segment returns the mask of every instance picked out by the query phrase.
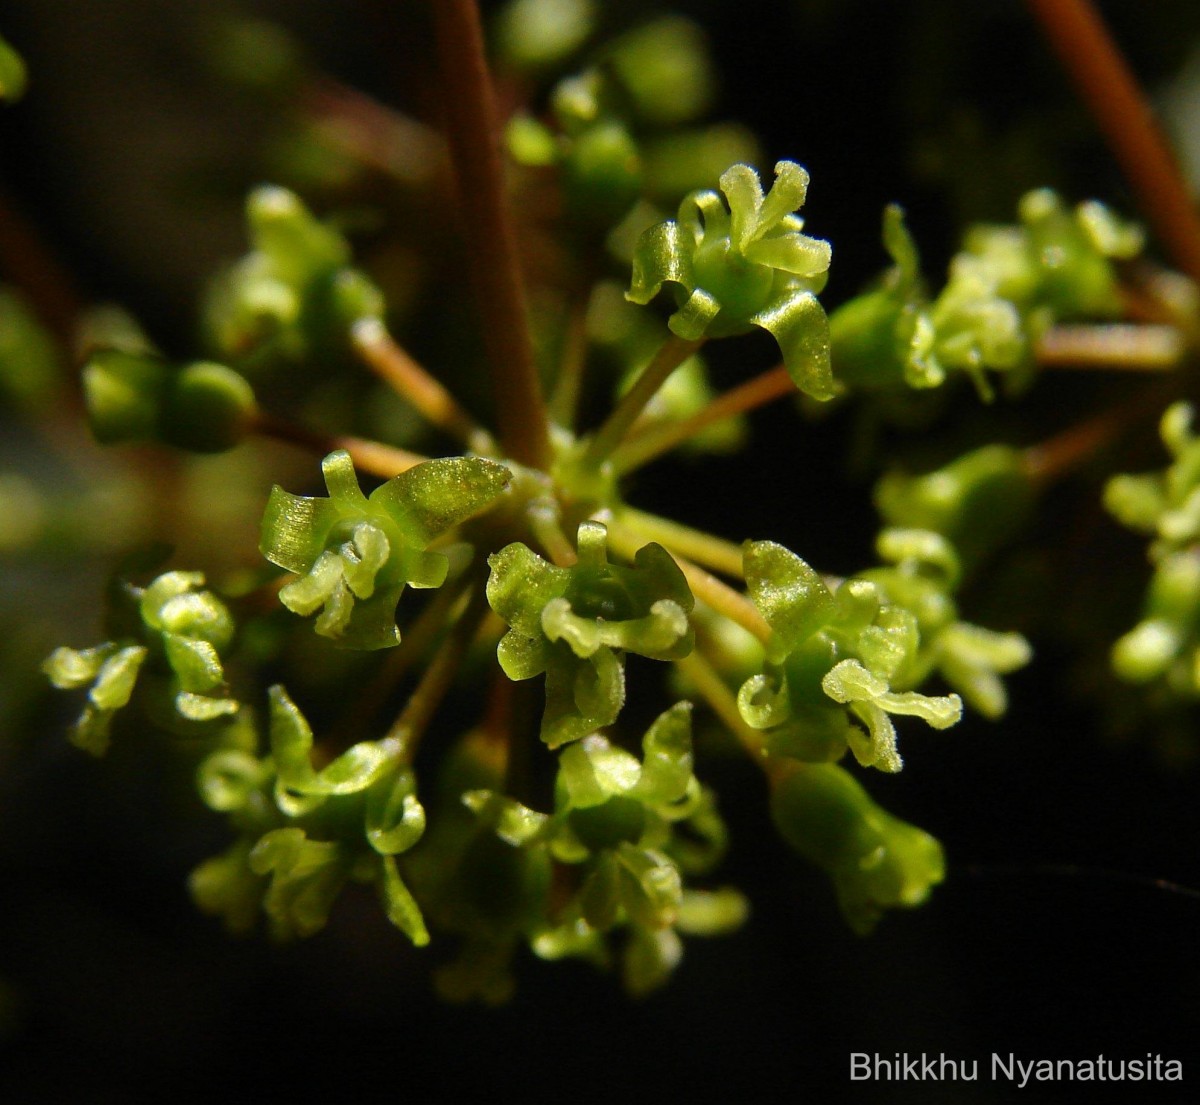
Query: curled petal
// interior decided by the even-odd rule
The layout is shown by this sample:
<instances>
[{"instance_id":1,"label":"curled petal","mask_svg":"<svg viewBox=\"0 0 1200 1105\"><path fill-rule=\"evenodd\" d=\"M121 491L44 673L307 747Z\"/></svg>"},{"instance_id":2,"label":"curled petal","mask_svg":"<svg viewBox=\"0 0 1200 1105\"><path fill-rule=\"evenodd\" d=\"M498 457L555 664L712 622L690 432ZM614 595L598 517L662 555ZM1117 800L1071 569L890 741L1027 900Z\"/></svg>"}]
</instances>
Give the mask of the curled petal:
<instances>
[{"instance_id":1,"label":"curled petal","mask_svg":"<svg viewBox=\"0 0 1200 1105\"><path fill-rule=\"evenodd\" d=\"M649 303L659 292L665 283L674 283L689 292L694 288L691 255L694 244L689 234L675 221L666 221L651 227L642 233L634 252L631 285L626 297L632 302L643 305Z\"/></svg>"},{"instance_id":2,"label":"curled petal","mask_svg":"<svg viewBox=\"0 0 1200 1105\"><path fill-rule=\"evenodd\" d=\"M799 389L816 400L832 399L836 393L830 361L830 339L828 318L812 292L798 292L753 316L750 321L771 333L779 344L789 376Z\"/></svg>"}]
</instances>

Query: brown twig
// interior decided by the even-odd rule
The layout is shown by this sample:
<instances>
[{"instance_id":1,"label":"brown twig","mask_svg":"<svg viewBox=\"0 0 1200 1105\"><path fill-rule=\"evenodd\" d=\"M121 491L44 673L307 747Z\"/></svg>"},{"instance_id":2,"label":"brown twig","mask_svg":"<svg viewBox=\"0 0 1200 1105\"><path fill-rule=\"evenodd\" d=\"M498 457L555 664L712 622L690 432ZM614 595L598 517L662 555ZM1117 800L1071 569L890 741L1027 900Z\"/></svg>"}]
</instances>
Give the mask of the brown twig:
<instances>
[{"instance_id":1,"label":"brown twig","mask_svg":"<svg viewBox=\"0 0 1200 1105\"><path fill-rule=\"evenodd\" d=\"M1186 344L1180 331L1175 326L1150 324L1136 325L1111 323L1099 325L1058 325L1048 330L1037 342L1035 354L1039 367L1053 369L1107 370L1148 373L1169 372L1179 367L1186 352Z\"/></svg>"},{"instance_id":2,"label":"brown twig","mask_svg":"<svg viewBox=\"0 0 1200 1105\"><path fill-rule=\"evenodd\" d=\"M520 463L546 469L551 455L546 409L528 327L524 279L519 260L515 230L506 197L493 90L485 56L479 12L475 0L432 0L449 142L456 171L462 220L471 254L471 270L484 327L484 342L490 365L501 441L507 453Z\"/></svg>"},{"instance_id":3,"label":"brown twig","mask_svg":"<svg viewBox=\"0 0 1200 1105\"><path fill-rule=\"evenodd\" d=\"M448 390L396 342L379 319L365 317L352 327L351 343L367 365L433 425L449 433L475 453L489 453L495 451L495 444L491 437L458 403Z\"/></svg>"},{"instance_id":4,"label":"brown twig","mask_svg":"<svg viewBox=\"0 0 1200 1105\"><path fill-rule=\"evenodd\" d=\"M317 432L260 411L253 422L252 431L260 435L287 443L322 456L338 450L344 450L349 453L357 468L380 478L389 479L429 459L419 454L371 440L347 435L328 435Z\"/></svg>"},{"instance_id":5,"label":"brown twig","mask_svg":"<svg viewBox=\"0 0 1200 1105\"><path fill-rule=\"evenodd\" d=\"M1094 6L1087 0L1027 0L1104 135L1132 189L1142 213L1177 266L1194 280L1200 281L1200 218L1168 145L1134 77Z\"/></svg>"},{"instance_id":6,"label":"brown twig","mask_svg":"<svg viewBox=\"0 0 1200 1105\"><path fill-rule=\"evenodd\" d=\"M686 340L672 333L642 371L594 436L585 455L590 462L598 464L610 456L622 442L626 434L669 376L700 347L703 341Z\"/></svg>"},{"instance_id":7,"label":"brown twig","mask_svg":"<svg viewBox=\"0 0 1200 1105\"><path fill-rule=\"evenodd\" d=\"M695 414L672 423L654 426L626 441L613 455L613 463L619 473L625 474L633 471L686 441L713 424L749 411L797 391L784 366L779 365L718 396Z\"/></svg>"}]
</instances>

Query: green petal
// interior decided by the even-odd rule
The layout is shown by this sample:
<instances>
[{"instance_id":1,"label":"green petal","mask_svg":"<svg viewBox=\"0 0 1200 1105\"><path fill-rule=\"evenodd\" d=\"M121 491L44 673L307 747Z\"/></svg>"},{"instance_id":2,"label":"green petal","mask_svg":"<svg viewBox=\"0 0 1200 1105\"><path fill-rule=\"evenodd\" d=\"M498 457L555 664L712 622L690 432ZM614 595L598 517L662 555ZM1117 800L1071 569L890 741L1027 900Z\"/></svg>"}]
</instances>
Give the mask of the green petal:
<instances>
[{"instance_id":1,"label":"green petal","mask_svg":"<svg viewBox=\"0 0 1200 1105\"><path fill-rule=\"evenodd\" d=\"M211 643L205 640L197 640L171 633L164 633L163 641L168 661L178 678L183 691L203 693L213 690L224 683L224 671L216 650Z\"/></svg>"},{"instance_id":2,"label":"green petal","mask_svg":"<svg viewBox=\"0 0 1200 1105\"><path fill-rule=\"evenodd\" d=\"M748 594L772 629L773 637L768 650L771 658L778 662L834 618L835 600L819 574L800 558L781 545L768 541L746 542L743 548L743 560Z\"/></svg>"},{"instance_id":3,"label":"green petal","mask_svg":"<svg viewBox=\"0 0 1200 1105\"><path fill-rule=\"evenodd\" d=\"M369 498L372 503L384 506L415 545L424 548L442 534L491 506L507 488L513 473L505 465L475 457L453 457L433 460L417 465L378 488Z\"/></svg>"},{"instance_id":4,"label":"green petal","mask_svg":"<svg viewBox=\"0 0 1200 1105\"><path fill-rule=\"evenodd\" d=\"M636 758L626 751L612 745L598 734L565 748L559 759L560 780L565 788L571 808L582 809L600 805L610 798L633 790L639 781L642 769Z\"/></svg>"},{"instance_id":5,"label":"green petal","mask_svg":"<svg viewBox=\"0 0 1200 1105\"><path fill-rule=\"evenodd\" d=\"M406 769L400 771L392 778L385 776L379 778L368 791L365 820L367 839L373 849L384 855L398 854L411 848L423 835L426 823L426 813L415 793L415 779L412 772Z\"/></svg>"},{"instance_id":6,"label":"green petal","mask_svg":"<svg viewBox=\"0 0 1200 1105\"><path fill-rule=\"evenodd\" d=\"M721 303L706 291L696 288L690 295L684 304L668 318L668 326L673 333L687 341L698 341L704 336L710 323L714 320L721 310Z\"/></svg>"},{"instance_id":7,"label":"green petal","mask_svg":"<svg viewBox=\"0 0 1200 1105\"><path fill-rule=\"evenodd\" d=\"M786 217L804 205L810 178L808 172L795 162L780 160L774 167L775 179L768 193L762 201L759 212L759 226L761 234L780 224Z\"/></svg>"},{"instance_id":8,"label":"green petal","mask_svg":"<svg viewBox=\"0 0 1200 1105\"><path fill-rule=\"evenodd\" d=\"M624 703L625 691L623 664L610 649L602 648L589 659L578 659L569 652L555 652L547 669L546 704L541 727L541 737L551 749L582 738L614 723Z\"/></svg>"},{"instance_id":9,"label":"green petal","mask_svg":"<svg viewBox=\"0 0 1200 1105\"><path fill-rule=\"evenodd\" d=\"M811 292L798 292L755 315L749 321L772 333L780 347L789 376L800 390L815 399L826 400L833 398L836 393L830 362L830 339L828 319L816 297Z\"/></svg>"},{"instance_id":10,"label":"green petal","mask_svg":"<svg viewBox=\"0 0 1200 1105\"><path fill-rule=\"evenodd\" d=\"M311 764L312 732L306 720L280 684L269 689L270 707L270 745L277 770L276 799L286 812L294 806L309 804L293 802L292 794L308 797L352 794L364 790L396 765L401 751L400 742L394 738L373 742L358 742L317 774Z\"/></svg>"},{"instance_id":11,"label":"green petal","mask_svg":"<svg viewBox=\"0 0 1200 1105\"><path fill-rule=\"evenodd\" d=\"M666 854L650 849L643 849L629 843L621 843L617 849L621 902L633 922L655 929L666 927L674 923L682 896L682 882L679 870Z\"/></svg>"},{"instance_id":12,"label":"green petal","mask_svg":"<svg viewBox=\"0 0 1200 1105\"><path fill-rule=\"evenodd\" d=\"M209 755L202 762L197 772L197 788L201 798L208 807L219 812L229 812L245 808L259 791L269 773L258 759L243 751L223 749Z\"/></svg>"},{"instance_id":13,"label":"green petal","mask_svg":"<svg viewBox=\"0 0 1200 1105\"><path fill-rule=\"evenodd\" d=\"M632 302L643 305L649 303L660 291L664 283L675 283L689 293L695 288L691 260L694 243L690 236L676 221L665 221L649 228L642 233L636 245L633 258L631 286L625 296Z\"/></svg>"},{"instance_id":14,"label":"green petal","mask_svg":"<svg viewBox=\"0 0 1200 1105\"><path fill-rule=\"evenodd\" d=\"M830 266L832 253L830 243L793 232L784 235L759 239L746 246L745 255L749 261L801 277L816 277L827 272Z\"/></svg>"},{"instance_id":15,"label":"green petal","mask_svg":"<svg viewBox=\"0 0 1200 1105\"><path fill-rule=\"evenodd\" d=\"M259 549L267 560L291 572L302 575L307 572L322 552L326 535L338 518L338 510L330 499L294 495L275 485L272 490L263 516Z\"/></svg>"},{"instance_id":16,"label":"green petal","mask_svg":"<svg viewBox=\"0 0 1200 1105\"><path fill-rule=\"evenodd\" d=\"M683 944L676 932L670 928L652 930L641 927L635 927L626 945L622 963L622 982L629 994L635 997L643 997L664 984L678 965L683 956Z\"/></svg>"},{"instance_id":17,"label":"green petal","mask_svg":"<svg viewBox=\"0 0 1200 1105\"><path fill-rule=\"evenodd\" d=\"M491 571L486 590L488 601L494 611L515 630L530 638L540 637L542 631L541 622L542 611L547 604L564 593L570 580L570 571L552 566L521 542L514 542L487 558Z\"/></svg>"},{"instance_id":18,"label":"green petal","mask_svg":"<svg viewBox=\"0 0 1200 1105\"><path fill-rule=\"evenodd\" d=\"M530 638L512 629L500 641L497 650L497 659L506 676L513 681L520 681L537 676L546 670L550 654L550 646L542 637Z\"/></svg>"},{"instance_id":19,"label":"green petal","mask_svg":"<svg viewBox=\"0 0 1200 1105\"><path fill-rule=\"evenodd\" d=\"M916 290L920 280L920 267L919 254L914 240L906 225L904 211L898 204L888 204L883 214L883 245L895 264L895 275L889 286L898 292L909 294Z\"/></svg>"},{"instance_id":20,"label":"green petal","mask_svg":"<svg viewBox=\"0 0 1200 1105\"><path fill-rule=\"evenodd\" d=\"M676 802L685 796L693 777L693 762L691 720L691 702L679 702L658 717L643 738L643 763L640 777L633 789L633 794L648 801L663 804Z\"/></svg>"},{"instance_id":21,"label":"green petal","mask_svg":"<svg viewBox=\"0 0 1200 1105\"><path fill-rule=\"evenodd\" d=\"M764 201L760 178L756 170L746 164L734 164L720 176L719 185L727 200L730 211L730 242L741 253L755 236L759 228L759 215Z\"/></svg>"},{"instance_id":22,"label":"green petal","mask_svg":"<svg viewBox=\"0 0 1200 1105\"><path fill-rule=\"evenodd\" d=\"M140 646L126 646L105 660L100 668L94 685L89 693L90 700L101 710L112 711L124 706L129 702L141 666L147 655L147 649Z\"/></svg>"},{"instance_id":23,"label":"green petal","mask_svg":"<svg viewBox=\"0 0 1200 1105\"><path fill-rule=\"evenodd\" d=\"M462 802L486 824L493 829L498 837L507 844L515 848L526 846L537 838L546 828L551 820L547 815L533 810L515 800L489 790L479 789L462 793Z\"/></svg>"},{"instance_id":24,"label":"green petal","mask_svg":"<svg viewBox=\"0 0 1200 1105\"><path fill-rule=\"evenodd\" d=\"M381 858L381 872L380 889L385 912L389 920L409 938L416 947L428 946L430 937L418 904L399 876L394 857L389 855Z\"/></svg>"},{"instance_id":25,"label":"green petal","mask_svg":"<svg viewBox=\"0 0 1200 1105\"><path fill-rule=\"evenodd\" d=\"M93 682L105 661L116 652L117 646L112 641L93 648L78 650L63 646L58 648L43 662L42 669L57 689L72 689L84 686Z\"/></svg>"}]
</instances>

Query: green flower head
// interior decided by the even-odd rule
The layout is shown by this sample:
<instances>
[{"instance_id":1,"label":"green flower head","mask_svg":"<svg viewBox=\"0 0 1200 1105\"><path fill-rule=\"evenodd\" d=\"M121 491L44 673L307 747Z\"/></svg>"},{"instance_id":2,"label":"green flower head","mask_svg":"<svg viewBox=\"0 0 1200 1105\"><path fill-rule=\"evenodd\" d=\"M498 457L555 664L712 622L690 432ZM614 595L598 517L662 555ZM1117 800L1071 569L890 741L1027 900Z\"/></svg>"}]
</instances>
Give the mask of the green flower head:
<instances>
[{"instance_id":1,"label":"green flower head","mask_svg":"<svg viewBox=\"0 0 1200 1105\"><path fill-rule=\"evenodd\" d=\"M578 563L568 569L554 566L517 541L490 557L491 574L486 591L491 606L511 628L499 644L498 659L506 674L516 681L547 674L547 700L541 735L552 748L583 737L615 721L624 700L623 654L627 651L660 660L677 659L690 653L695 638L688 618L694 599L676 563L660 545L650 544L638 551L630 567L607 562L607 530L602 524L588 521L578 528Z\"/></svg>"},{"instance_id":2,"label":"green flower head","mask_svg":"<svg viewBox=\"0 0 1200 1105\"><path fill-rule=\"evenodd\" d=\"M329 495L328 499L293 495L276 486L272 491L263 519L260 548L267 559L301 577L281 589L280 600L292 611L305 617L320 611L315 631L351 648L373 649L392 646L401 640L394 612L404 587L438 588L447 576L450 561L445 554L427 550L432 541L497 500L512 477L506 466L477 458L446 458L422 463L382 485L368 497L361 492L350 455L342 450L325 457L322 468Z\"/></svg>"},{"instance_id":3,"label":"green flower head","mask_svg":"<svg viewBox=\"0 0 1200 1105\"><path fill-rule=\"evenodd\" d=\"M849 748L861 764L894 773L902 767L891 715L915 715L939 730L955 724L962 714L959 696L930 697L909 689L912 672L919 665L921 638L917 614L892 601L876 583L862 578L845 580L832 592L816 571L784 547L771 542L751 542L744 551L748 592L772 629L764 671L743 683L737 701L744 720L754 728L770 730L774 752L808 760L836 760Z\"/></svg>"},{"instance_id":4,"label":"green flower head","mask_svg":"<svg viewBox=\"0 0 1200 1105\"><path fill-rule=\"evenodd\" d=\"M744 333L756 325L774 334L790 375L800 389L816 399L829 399L836 393L830 368L828 320L816 297L826 281L831 255L829 244L802 234L803 221L793 213L804 203L809 177L805 170L790 160L776 164L776 180L765 197L757 171L745 164L733 165L719 178L726 201L713 191L694 192L682 200L676 220L664 221L644 231L635 250L630 301L648 304L667 283L674 285L679 306L667 322L673 332L688 341Z\"/></svg>"}]
</instances>

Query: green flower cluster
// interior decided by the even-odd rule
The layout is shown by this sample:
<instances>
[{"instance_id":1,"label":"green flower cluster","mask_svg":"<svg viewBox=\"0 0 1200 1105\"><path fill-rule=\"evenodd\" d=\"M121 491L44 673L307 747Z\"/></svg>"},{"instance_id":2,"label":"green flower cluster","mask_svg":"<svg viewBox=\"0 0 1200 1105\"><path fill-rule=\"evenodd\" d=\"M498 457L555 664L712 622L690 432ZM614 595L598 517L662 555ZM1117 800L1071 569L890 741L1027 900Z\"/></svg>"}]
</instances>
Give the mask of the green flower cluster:
<instances>
[{"instance_id":1,"label":"green flower cluster","mask_svg":"<svg viewBox=\"0 0 1200 1105\"><path fill-rule=\"evenodd\" d=\"M1133 258L1142 248L1142 235L1097 202L1086 202L1069 211L1054 192L1044 189L1026 194L1019 206L1020 226L980 225L972 228L950 266L947 282L935 297L930 297L920 271L918 252L898 206L884 210L883 243L893 262L876 287L845 303L829 318L836 380L854 389L873 391L939 387L951 372L967 373L984 399L993 394L985 371L1007 373L1028 369L1037 338L1058 319L1077 317L1112 317L1120 310L1113 260Z\"/></svg>"},{"instance_id":2,"label":"green flower cluster","mask_svg":"<svg viewBox=\"0 0 1200 1105\"><path fill-rule=\"evenodd\" d=\"M281 686L270 688L270 756L258 757L245 748L221 748L204 758L197 775L199 793L209 808L228 815L239 836L229 851L205 861L191 875L193 897L204 911L221 916L232 931L248 931L263 912L276 938L305 938L323 929L336 898L348 880L375 884L388 918L418 946L430 940L420 910L399 873L395 857L415 845L425 829L425 812L415 794L415 778L408 764L402 735L357 743L318 771L312 764L313 734L306 720Z\"/></svg>"},{"instance_id":3,"label":"green flower cluster","mask_svg":"<svg viewBox=\"0 0 1200 1105\"><path fill-rule=\"evenodd\" d=\"M252 375L274 366L293 364L318 356L335 355L345 347L349 328L360 319L381 317L384 307L382 293L362 272L350 265L351 249L342 235L314 217L294 193L275 185L259 187L249 195L246 211L253 250L213 282L203 318L210 340L220 356Z\"/></svg>"},{"instance_id":4,"label":"green flower cluster","mask_svg":"<svg viewBox=\"0 0 1200 1105\"><path fill-rule=\"evenodd\" d=\"M1172 695L1188 699L1200 698L1200 438L1193 431L1194 407L1182 401L1171 406L1162 417L1160 433L1172 461L1163 472L1114 476L1105 487L1104 505L1121 523L1150 538L1149 556L1155 570L1146 594L1142 620L1114 644L1111 658L1115 672L1130 683L1146 684L1162 681Z\"/></svg>"},{"instance_id":5,"label":"green flower cluster","mask_svg":"<svg viewBox=\"0 0 1200 1105\"><path fill-rule=\"evenodd\" d=\"M462 790L460 801L474 817L432 842L423 867L433 900L440 901L446 925L464 938L461 955L441 971L440 987L451 996L504 1000L513 986L508 962L519 943L525 942L542 958L578 957L606 966L613 957L612 938L618 934L623 979L630 992L641 995L663 983L683 954L679 932L710 936L734 928L745 918L746 905L737 892L685 890L684 878L708 873L724 852L726 834L711 797L693 775L690 704L681 702L660 716L643 737L641 760L597 733L571 744L560 753L553 812L541 813L487 786Z\"/></svg>"},{"instance_id":6,"label":"green flower cluster","mask_svg":"<svg viewBox=\"0 0 1200 1105\"><path fill-rule=\"evenodd\" d=\"M222 661L233 640L236 625L225 603L206 587L202 573L171 571L157 577L144 589L125 584L121 597L131 632L88 649L58 648L46 659L42 670L59 689L89 688L84 709L70 731L73 743L97 756L107 752L113 716L130 702L136 686L149 683L147 710L157 710L167 724L208 722L232 718L240 704L230 696Z\"/></svg>"}]
</instances>

